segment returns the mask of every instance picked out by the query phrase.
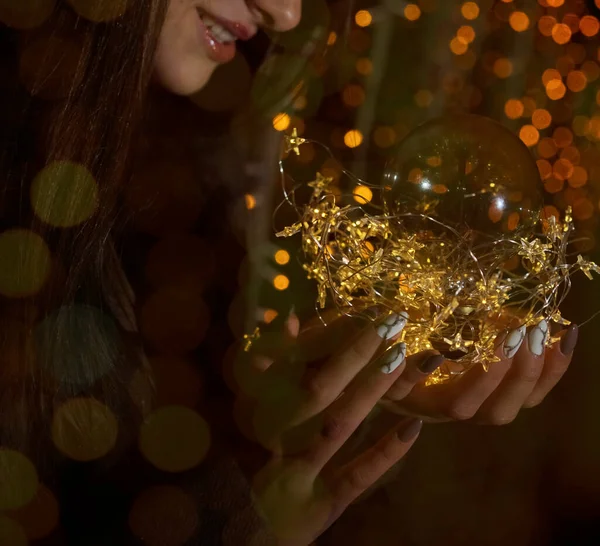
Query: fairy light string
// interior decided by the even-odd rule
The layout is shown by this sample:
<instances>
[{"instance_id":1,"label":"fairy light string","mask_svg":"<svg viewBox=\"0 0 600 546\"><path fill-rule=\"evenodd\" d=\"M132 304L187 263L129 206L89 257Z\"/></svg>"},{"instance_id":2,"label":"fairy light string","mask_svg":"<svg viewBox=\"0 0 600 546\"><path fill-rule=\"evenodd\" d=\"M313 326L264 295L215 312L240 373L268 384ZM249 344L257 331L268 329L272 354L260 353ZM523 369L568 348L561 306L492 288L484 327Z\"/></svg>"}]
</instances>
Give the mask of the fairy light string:
<instances>
[{"instance_id":1,"label":"fairy light string","mask_svg":"<svg viewBox=\"0 0 600 546\"><path fill-rule=\"evenodd\" d=\"M285 167L285 158L292 152L300 154L300 146L307 142L321 147L332 157L330 150L320 143L300 138L295 130L284 140L284 153L280 164L284 201L279 207L291 206L297 215L297 222L276 231L277 237L300 236L304 271L317 285L317 312L332 303L342 315L361 315L374 306L393 312L406 311L410 317L399 342L406 342L408 355L435 348L459 365L443 367L430 380L430 384L443 382L479 363L485 366L499 360L495 354L498 335L508 327L533 325L545 318L566 326L570 322L560 314L560 306L570 289L572 275L579 270L591 279L593 273L600 273L600 267L579 254L575 261L568 251L574 230L571 208L567 209L563 220L541 217L531 226L505 233L473 238L459 231L436 214L435 205L425 198L409 213L392 213L386 203L384 185L369 184L341 168L342 174L373 192L372 202L355 205L356 196L342 194L332 186L333 179L318 172L312 181L286 189L291 178ZM313 191L306 203L299 203L295 193L304 186ZM550 335L547 341L548 346L558 340ZM496 192L493 181L485 191Z\"/></svg>"}]
</instances>

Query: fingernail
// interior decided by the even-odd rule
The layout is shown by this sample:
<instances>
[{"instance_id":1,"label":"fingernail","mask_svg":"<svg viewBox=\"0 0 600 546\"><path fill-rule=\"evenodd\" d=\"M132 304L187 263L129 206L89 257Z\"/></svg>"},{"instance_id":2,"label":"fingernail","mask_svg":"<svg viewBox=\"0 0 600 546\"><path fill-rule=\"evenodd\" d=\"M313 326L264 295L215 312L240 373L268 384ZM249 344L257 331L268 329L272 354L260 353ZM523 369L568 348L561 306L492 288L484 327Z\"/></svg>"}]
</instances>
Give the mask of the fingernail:
<instances>
[{"instance_id":1,"label":"fingernail","mask_svg":"<svg viewBox=\"0 0 600 546\"><path fill-rule=\"evenodd\" d=\"M390 348L383 356L381 360L381 365L380 370L386 374L390 374L396 370L400 366L404 360L406 355L406 346L404 343L400 343Z\"/></svg>"},{"instance_id":2,"label":"fingernail","mask_svg":"<svg viewBox=\"0 0 600 546\"><path fill-rule=\"evenodd\" d=\"M397 429L396 433L399 440L404 443L407 443L411 441L418 435L422 428L423 421L419 419L408 419Z\"/></svg>"},{"instance_id":3,"label":"fingernail","mask_svg":"<svg viewBox=\"0 0 600 546\"><path fill-rule=\"evenodd\" d=\"M545 346L549 331L547 320L543 320L535 326L529 333L528 337L528 346L531 353L537 356L541 356L543 354Z\"/></svg>"},{"instance_id":4,"label":"fingernail","mask_svg":"<svg viewBox=\"0 0 600 546\"><path fill-rule=\"evenodd\" d=\"M418 368L422 373L426 374L430 374L441 366L445 360L444 356L440 354L432 355L419 364Z\"/></svg>"},{"instance_id":5,"label":"fingernail","mask_svg":"<svg viewBox=\"0 0 600 546\"><path fill-rule=\"evenodd\" d=\"M566 332L561 338L560 345L560 349L561 353L565 356L570 356L573 352L575 348L578 338L578 325L572 324L566 331Z\"/></svg>"},{"instance_id":6,"label":"fingernail","mask_svg":"<svg viewBox=\"0 0 600 546\"><path fill-rule=\"evenodd\" d=\"M398 335L404 328L408 319L408 315L405 311L398 314L394 313L387 317L377 328L376 333L384 340L388 340Z\"/></svg>"},{"instance_id":7,"label":"fingernail","mask_svg":"<svg viewBox=\"0 0 600 546\"><path fill-rule=\"evenodd\" d=\"M516 354L525 338L526 333L526 329L525 325L511 331L507 336L504 342L503 347L503 353L506 359L511 359Z\"/></svg>"}]
</instances>

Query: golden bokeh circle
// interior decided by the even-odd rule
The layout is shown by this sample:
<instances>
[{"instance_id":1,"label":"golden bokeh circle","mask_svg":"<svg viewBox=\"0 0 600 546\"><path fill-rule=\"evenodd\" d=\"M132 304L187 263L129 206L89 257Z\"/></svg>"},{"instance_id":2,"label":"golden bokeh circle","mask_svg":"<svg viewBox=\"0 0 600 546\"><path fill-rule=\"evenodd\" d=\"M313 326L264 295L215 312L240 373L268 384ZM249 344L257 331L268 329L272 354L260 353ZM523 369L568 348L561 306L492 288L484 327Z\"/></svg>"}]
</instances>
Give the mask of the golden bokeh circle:
<instances>
[{"instance_id":1,"label":"golden bokeh circle","mask_svg":"<svg viewBox=\"0 0 600 546\"><path fill-rule=\"evenodd\" d=\"M17 298L30 296L36 294L45 284L51 269L51 254L44 240L38 235L32 231L20 229L13 229L0 233L0 262L2 266L0 270L0 294L8 297Z\"/></svg>"},{"instance_id":2,"label":"golden bokeh circle","mask_svg":"<svg viewBox=\"0 0 600 546\"><path fill-rule=\"evenodd\" d=\"M118 18L124 15L129 5L129 0L67 0L77 14L93 22L107 22Z\"/></svg>"},{"instance_id":3,"label":"golden bokeh circle","mask_svg":"<svg viewBox=\"0 0 600 546\"><path fill-rule=\"evenodd\" d=\"M104 456L114 448L117 439L118 431L118 423L114 414L107 406L92 398L74 398L61 405L55 412L52 424L52 438L56 448L68 457L74 460L84 462L95 460Z\"/></svg>"},{"instance_id":4,"label":"golden bokeh circle","mask_svg":"<svg viewBox=\"0 0 600 546\"><path fill-rule=\"evenodd\" d=\"M133 503L128 520L130 529L135 536L143 540L144 544L151 546L181 546L190 539L197 529L199 521L197 507L191 497L181 489L171 486L155 486L142 491Z\"/></svg>"},{"instance_id":5,"label":"golden bokeh circle","mask_svg":"<svg viewBox=\"0 0 600 546\"><path fill-rule=\"evenodd\" d=\"M139 440L139 448L146 459L158 469L168 472L182 472L195 467L202 462L208 451L211 442L209 425L197 412L182 406L168 406L158 409L148 416L141 428Z\"/></svg>"},{"instance_id":6,"label":"golden bokeh circle","mask_svg":"<svg viewBox=\"0 0 600 546\"><path fill-rule=\"evenodd\" d=\"M3 546L27 546L28 544L27 536L21 526L15 520L0 515L0 544Z\"/></svg>"},{"instance_id":7,"label":"golden bokeh circle","mask_svg":"<svg viewBox=\"0 0 600 546\"><path fill-rule=\"evenodd\" d=\"M38 477L36 469L30 460L18 451L8 449L0 448L0 511L14 509L18 509L28 504L35 497L38 486Z\"/></svg>"},{"instance_id":8,"label":"golden bokeh circle","mask_svg":"<svg viewBox=\"0 0 600 546\"><path fill-rule=\"evenodd\" d=\"M29 540L38 540L47 536L57 527L59 520L59 505L53 493L41 483L33 500L21 508L10 513L10 517L20 524Z\"/></svg>"},{"instance_id":9,"label":"golden bokeh circle","mask_svg":"<svg viewBox=\"0 0 600 546\"><path fill-rule=\"evenodd\" d=\"M71 227L76 226L88 220L95 212L98 206L98 189L95 179L85 167L76 163L68 161L55 161L48 165L38 173L31 186L30 194L32 207L38 217L46 223L54 227Z\"/></svg>"},{"instance_id":10,"label":"golden bokeh circle","mask_svg":"<svg viewBox=\"0 0 600 546\"><path fill-rule=\"evenodd\" d=\"M0 0L0 21L6 25L17 29L24 30L32 29L39 26L51 15L55 8L56 4L56 0Z\"/></svg>"}]
</instances>

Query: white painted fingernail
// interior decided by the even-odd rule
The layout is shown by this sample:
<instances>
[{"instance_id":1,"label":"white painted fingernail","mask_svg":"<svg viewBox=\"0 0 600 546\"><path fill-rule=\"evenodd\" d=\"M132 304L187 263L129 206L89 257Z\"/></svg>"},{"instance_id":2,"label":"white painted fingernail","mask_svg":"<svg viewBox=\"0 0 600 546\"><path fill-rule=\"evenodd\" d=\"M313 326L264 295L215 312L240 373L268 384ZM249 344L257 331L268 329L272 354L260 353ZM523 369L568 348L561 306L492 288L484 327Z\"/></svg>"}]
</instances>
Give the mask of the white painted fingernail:
<instances>
[{"instance_id":1,"label":"white painted fingernail","mask_svg":"<svg viewBox=\"0 0 600 546\"><path fill-rule=\"evenodd\" d=\"M514 330L509 333L506 338L503 345L503 352L506 359L510 359L513 358L519 349L522 343L525 338L526 332L526 326L522 326Z\"/></svg>"},{"instance_id":2,"label":"white painted fingernail","mask_svg":"<svg viewBox=\"0 0 600 546\"><path fill-rule=\"evenodd\" d=\"M529 332L528 339L528 345L529 349L534 355L539 356L543 354L547 338L549 333L549 329L548 324L546 320L543 320L537 325Z\"/></svg>"},{"instance_id":3,"label":"white painted fingernail","mask_svg":"<svg viewBox=\"0 0 600 546\"><path fill-rule=\"evenodd\" d=\"M388 340L394 337L400 333L406 325L408 319L408 315L405 311L398 314L394 313L387 317L378 327L376 331L379 336L384 340Z\"/></svg>"},{"instance_id":4,"label":"white painted fingernail","mask_svg":"<svg viewBox=\"0 0 600 546\"><path fill-rule=\"evenodd\" d=\"M400 343L390 348L383 356L381 362L382 362L381 371L386 374L390 374L396 370L400 366L404 360L406 355L406 346L404 343Z\"/></svg>"}]
</instances>

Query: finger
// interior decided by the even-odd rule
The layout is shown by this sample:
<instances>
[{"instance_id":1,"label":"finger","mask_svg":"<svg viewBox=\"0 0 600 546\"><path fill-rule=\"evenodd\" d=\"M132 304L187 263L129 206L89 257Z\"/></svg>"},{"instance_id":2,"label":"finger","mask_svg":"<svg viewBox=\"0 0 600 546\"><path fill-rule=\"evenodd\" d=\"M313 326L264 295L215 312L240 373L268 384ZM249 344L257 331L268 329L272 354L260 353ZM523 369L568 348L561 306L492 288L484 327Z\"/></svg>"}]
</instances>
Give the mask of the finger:
<instances>
[{"instance_id":1,"label":"finger","mask_svg":"<svg viewBox=\"0 0 600 546\"><path fill-rule=\"evenodd\" d=\"M331 490L336 508L341 512L367 489L377 481L401 459L406 455L418 437L422 427L422 421L417 419L406 419L394 430L389 433L371 448L337 472L332 482Z\"/></svg>"},{"instance_id":2,"label":"finger","mask_svg":"<svg viewBox=\"0 0 600 546\"><path fill-rule=\"evenodd\" d=\"M549 332L549 326L546 320L542 320L527 333L526 342L522 343L513 360L512 366L498 387L482 405L476 414L476 419L486 423L498 425L508 424L515 419L528 397L533 391L542 373L544 365L545 347Z\"/></svg>"},{"instance_id":3,"label":"finger","mask_svg":"<svg viewBox=\"0 0 600 546\"><path fill-rule=\"evenodd\" d=\"M321 366L310 371L304 379L304 387L307 392L307 403L303 413L298 418L303 420L323 411L338 398L343 391L357 375L371 360L383 342L394 339L400 334L406 323L408 317L403 313L389 315L375 326L370 326L364 329L352 343L335 354Z\"/></svg>"},{"instance_id":4,"label":"finger","mask_svg":"<svg viewBox=\"0 0 600 546\"><path fill-rule=\"evenodd\" d=\"M534 388L524 403L524 407L530 408L540 404L551 390L556 386L567 370L571 362L573 354L578 338L578 329L577 325L572 325L562 334L560 343L556 343L548 350L541 376Z\"/></svg>"},{"instance_id":5,"label":"finger","mask_svg":"<svg viewBox=\"0 0 600 546\"><path fill-rule=\"evenodd\" d=\"M363 330L348 348L342 350L319 367L307 371L304 362L298 361L277 362L266 372L259 398L259 403L254 416L255 427L263 445L276 452L281 449L288 453L308 449L315 437L322 429L323 411L331 405L342 393L353 379L370 361L380 346L389 335L398 336L406 321L405 317L392 321L389 316L378 326L371 326Z\"/></svg>"},{"instance_id":6,"label":"finger","mask_svg":"<svg viewBox=\"0 0 600 546\"><path fill-rule=\"evenodd\" d=\"M387 391L384 398L395 401L403 400L412 390L418 384L422 383L436 370L446 361L442 355L428 351L409 356L406 361L406 369Z\"/></svg>"},{"instance_id":7,"label":"finger","mask_svg":"<svg viewBox=\"0 0 600 546\"><path fill-rule=\"evenodd\" d=\"M497 347L495 353L501 360L490 364L487 370L480 363L474 366L459 377L443 384L430 386L416 385L402 403L409 412L421 415L426 415L436 421L445 420L465 420L473 417L485 401L501 382L510 368L512 362L512 358L522 343L524 337L525 329L519 328L507 334L498 336Z\"/></svg>"},{"instance_id":8,"label":"finger","mask_svg":"<svg viewBox=\"0 0 600 546\"><path fill-rule=\"evenodd\" d=\"M303 451L299 456L311 465L316 475L351 436L365 419L390 386L404 370L406 347L404 343L398 343L387 349L365 372L357 376L341 397L340 397L316 420L317 430L310 430L316 422L308 422L306 426L296 427L305 430L307 441L304 446L296 441L296 445L292 445L289 439L299 439L298 430L292 430L290 434L284 436L284 453L289 454L291 449Z\"/></svg>"}]
</instances>

